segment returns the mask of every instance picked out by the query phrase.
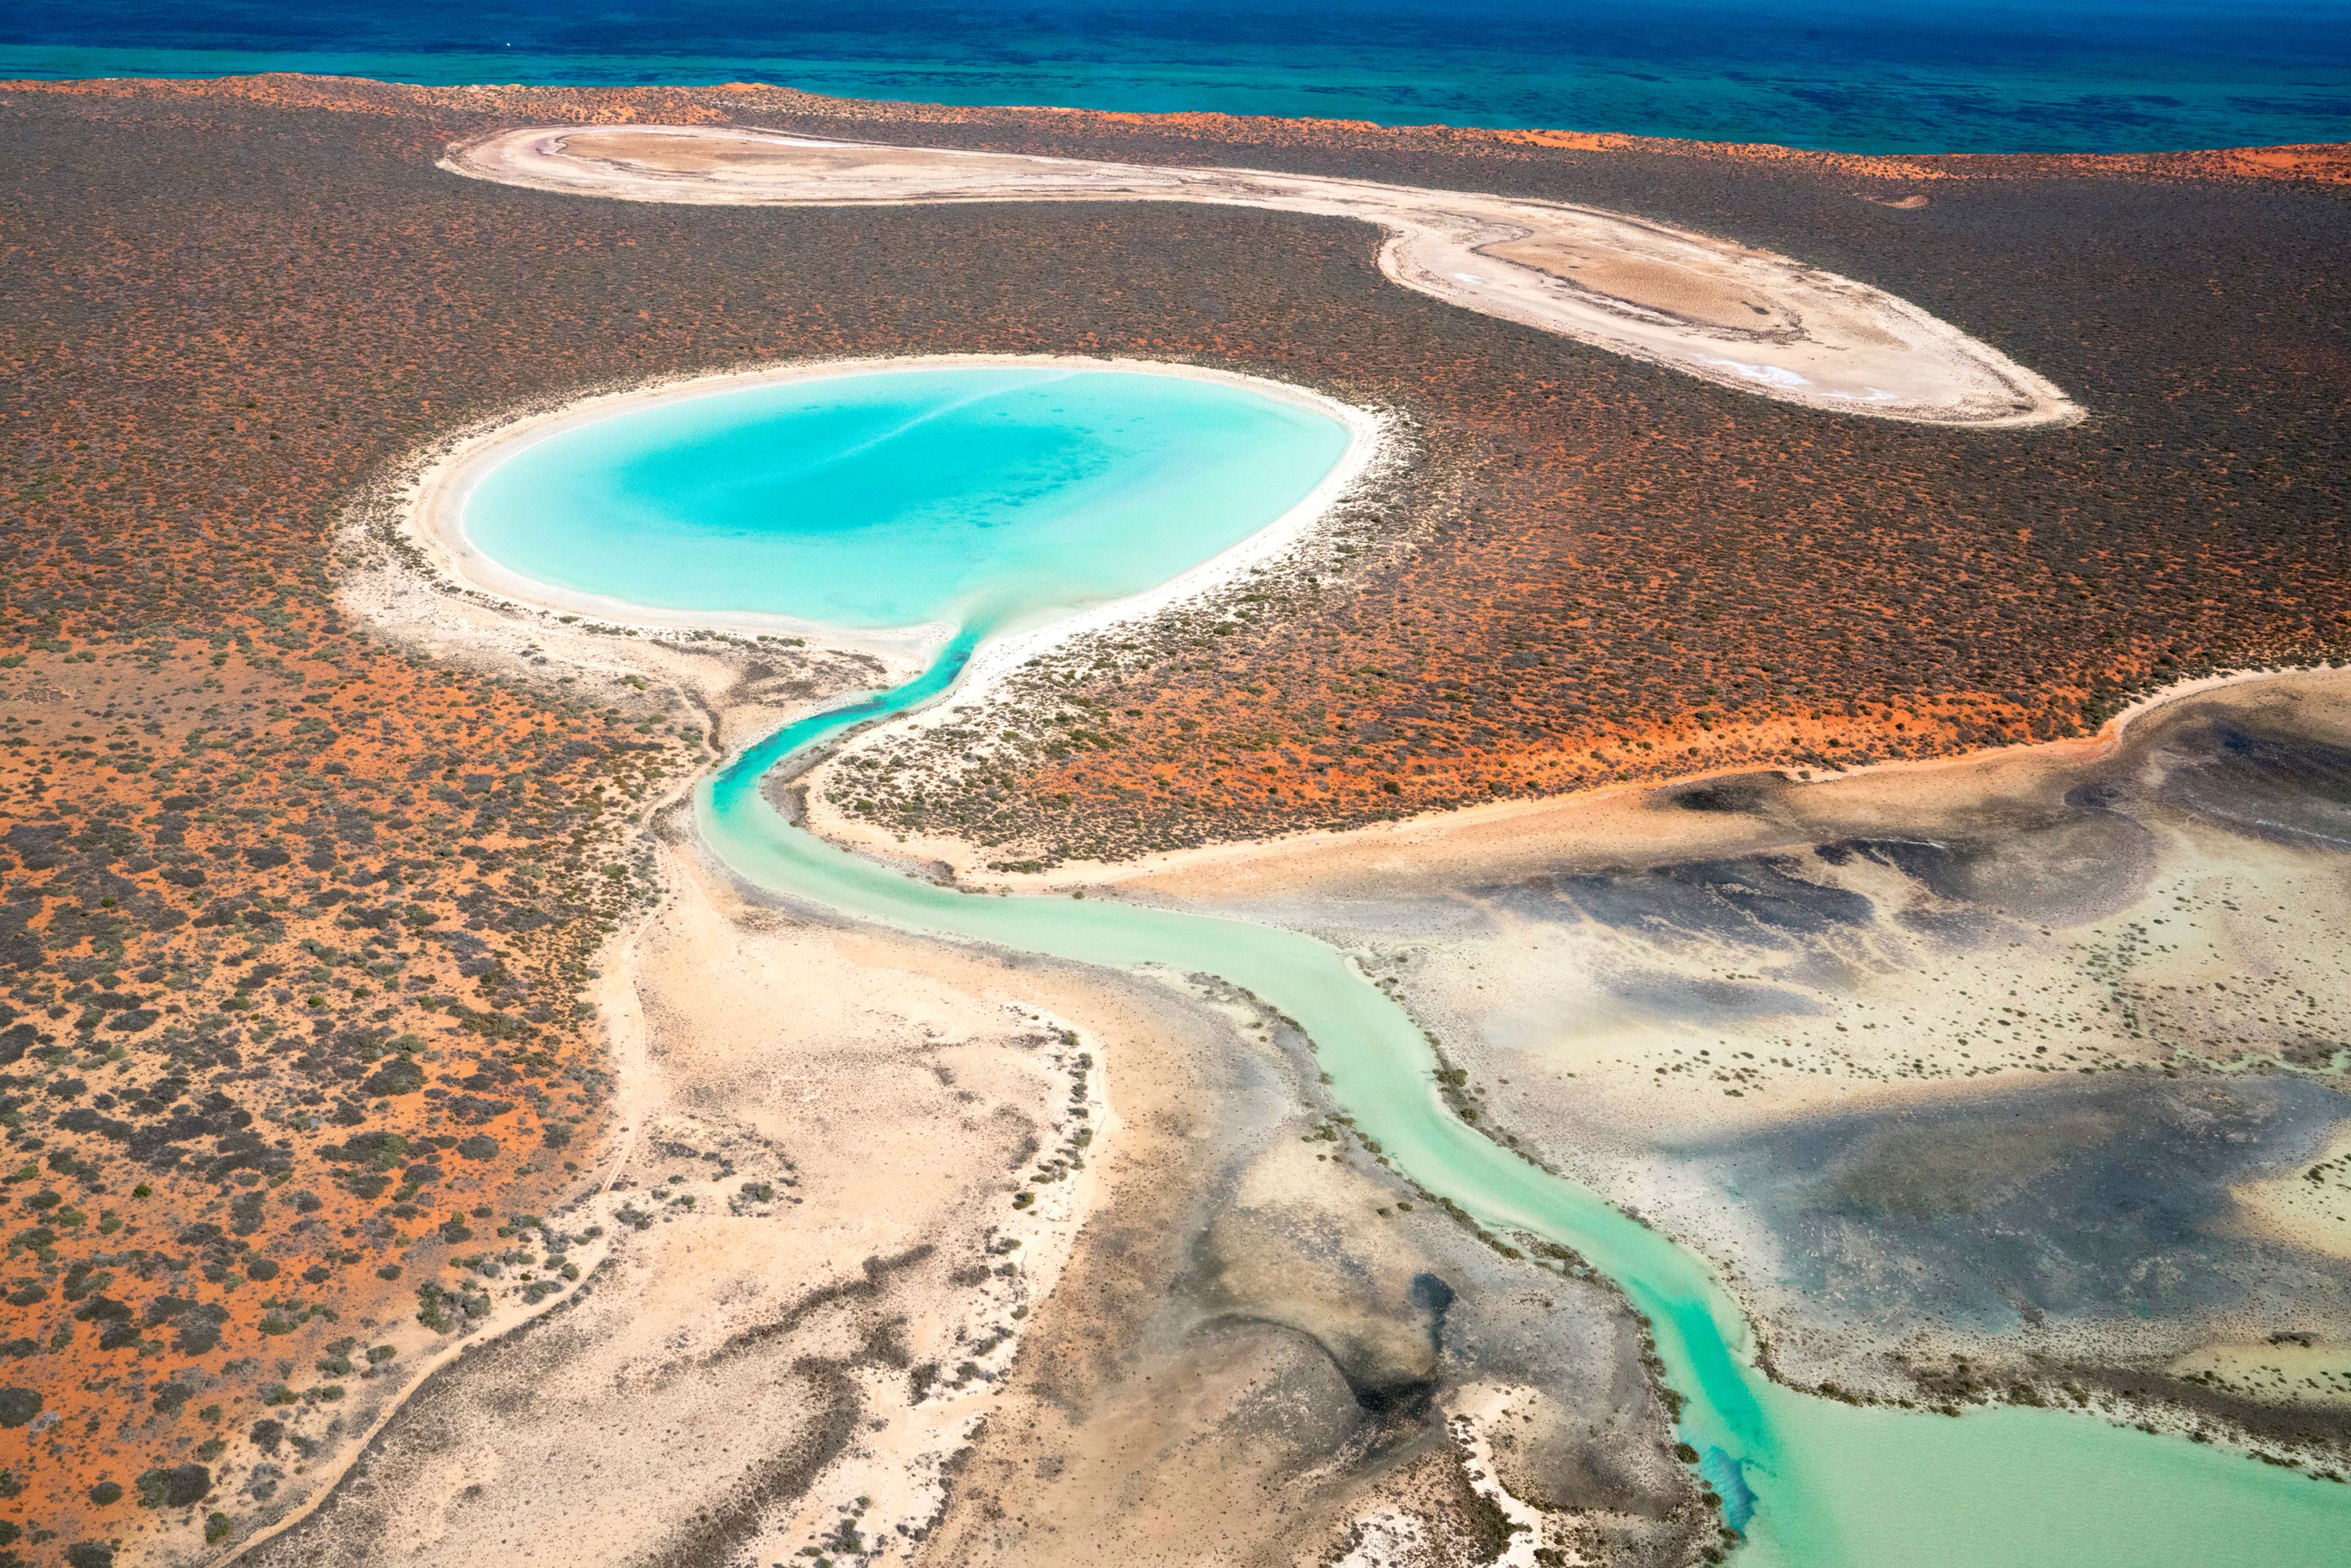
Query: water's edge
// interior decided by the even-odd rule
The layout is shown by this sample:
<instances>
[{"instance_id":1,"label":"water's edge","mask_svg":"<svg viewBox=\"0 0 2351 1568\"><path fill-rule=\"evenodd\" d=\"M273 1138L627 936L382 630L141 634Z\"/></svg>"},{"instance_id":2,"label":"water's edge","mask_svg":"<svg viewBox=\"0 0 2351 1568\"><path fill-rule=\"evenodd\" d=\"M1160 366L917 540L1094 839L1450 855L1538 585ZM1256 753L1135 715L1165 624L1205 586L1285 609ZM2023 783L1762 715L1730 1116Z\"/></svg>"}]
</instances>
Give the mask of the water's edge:
<instances>
[{"instance_id":1,"label":"water's edge","mask_svg":"<svg viewBox=\"0 0 2351 1568\"><path fill-rule=\"evenodd\" d=\"M1292 1019L1313 1043L1335 1099L1405 1177L1495 1231L1527 1233L1571 1249L1616 1284L1647 1322L1699 1474L1723 1499L1725 1522L1749 1535L1742 1563L1886 1568L1926 1552L1949 1565L2246 1564L2334 1563L2351 1521L2351 1491L2190 1443L2051 1411L2001 1407L1957 1420L1913 1411L1853 1408L1773 1385L1757 1366L1751 1334L1735 1302L1702 1261L1616 1210L1581 1185L1535 1166L1455 1118L1437 1093L1434 1055L1419 1027L1333 948L1281 928L1094 900L967 893L907 877L794 827L763 795L765 775L852 727L883 721L932 701L954 687L982 638L969 628L914 681L798 721L741 753L695 792L697 826L708 849L739 877L777 895L864 920L1109 967L1153 966L1218 975Z\"/></svg>"}]
</instances>

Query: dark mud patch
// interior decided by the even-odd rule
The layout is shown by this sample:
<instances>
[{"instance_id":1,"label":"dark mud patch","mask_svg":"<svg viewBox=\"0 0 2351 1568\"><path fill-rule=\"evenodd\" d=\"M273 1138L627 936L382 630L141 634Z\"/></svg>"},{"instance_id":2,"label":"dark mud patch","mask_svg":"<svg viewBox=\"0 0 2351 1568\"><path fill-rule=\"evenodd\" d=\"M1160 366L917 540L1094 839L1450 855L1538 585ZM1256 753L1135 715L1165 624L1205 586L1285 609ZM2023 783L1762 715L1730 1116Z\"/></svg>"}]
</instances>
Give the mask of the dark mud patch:
<instances>
[{"instance_id":1,"label":"dark mud patch","mask_svg":"<svg viewBox=\"0 0 2351 1568\"><path fill-rule=\"evenodd\" d=\"M2087 1086L2019 1091L1781 1126L1690 1155L1769 1228L1781 1261L1781 1284L1829 1314L1879 1329L1922 1321L1992 1333L2076 1322L2198 1320L2240 1315L2351 1332L2351 1264L2242 1233L2232 1223L2232 1187L2297 1170L2351 1114L2351 1098L2323 1082L2279 1076L2171 1080L2151 1075Z\"/></svg>"},{"instance_id":2,"label":"dark mud patch","mask_svg":"<svg viewBox=\"0 0 2351 1568\"><path fill-rule=\"evenodd\" d=\"M2290 846L2351 853L2351 746L2267 723L2223 719L2188 726L2168 736L2156 759L2162 771L2159 796L2167 804L2243 835Z\"/></svg>"},{"instance_id":3,"label":"dark mud patch","mask_svg":"<svg viewBox=\"0 0 2351 1568\"><path fill-rule=\"evenodd\" d=\"M1475 889L1473 895L1497 907L1525 917L1562 922L1580 919L1661 941L1727 940L1768 947L1786 947L1800 939L1866 927L1876 917L1875 904L1865 896L1807 875L1806 863L1792 855L1692 861L1650 868L1562 872L1531 877L1514 885Z\"/></svg>"},{"instance_id":4,"label":"dark mud patch","mask_svg":"<svg viewBox=\"0 0 2351 1568\"><path fill-rule=\"evenodd\" d=\"M1687 786L1661 792L1653 799L1661 807L1712 815L1757 815L1766 813L1789 786L1784 774L1769 773L1724 775Z\"/></svg>"},{"instance_id":5,"label":"dark mud patch","mask_svg":"<svg viewBox=\"0 0 2351 1568\"><path fill-rule=\"evenodd\" d=\"M1650 1014L1712 1025L1729 1025L1772 1018L1819 1015L1825 1011L1815 1000L1801 992L1777 985L1718 980L1699 980L1667 971L1628 971L1607 978L1608 992L1616 999Z\"/></svg>"},{"instance_id":6,"label":"dark mud patch","mask_svg":"<svg viewBox=\"0 0 2351 1568\"><path fill-rule=\"evenodd\" d=\"M1816 846L1814 856L1829 865L1844 866L1857 858L1897 869L1938 898L2039 925L2059 927L2089 924L2116 913L2142 895L2157 866L2155 836L2139 821L2116 812L2091 805L2040 820L2012 823L1998 833L1970 836L1834 840Z\"/></svg>"}]
</instances>

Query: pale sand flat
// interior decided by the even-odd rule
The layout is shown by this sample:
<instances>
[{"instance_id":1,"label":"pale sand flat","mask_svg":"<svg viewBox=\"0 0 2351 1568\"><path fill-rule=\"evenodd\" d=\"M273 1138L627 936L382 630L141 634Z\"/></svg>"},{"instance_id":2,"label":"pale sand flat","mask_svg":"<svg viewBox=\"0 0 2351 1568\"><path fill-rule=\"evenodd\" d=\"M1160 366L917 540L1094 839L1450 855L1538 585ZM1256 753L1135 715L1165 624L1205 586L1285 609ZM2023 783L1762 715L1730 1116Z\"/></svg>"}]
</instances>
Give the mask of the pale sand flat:
<instances>
[{"instance_id":1,"label":"pale sand flat","mask_svg":"<svg viewBox=\"0 0 2351 1568\"><path fill-rule=\"evenodd\" d=\"M1371 182L1226 168L1167 167L841 141L745 128L632 126L519 129L451 148L440 166L465 176L567 194L706 204L833 205L1040 201L1185 201L1359 219L1387 232L1378 262L1391 281L1447 302L1752 393L1822 410L1945 425L2013 428L2073 424L2085 412L2052 382L1896 296L1784 256L1703 234L1579 204L1410 188Z\"/></svg>"}]
</instances>

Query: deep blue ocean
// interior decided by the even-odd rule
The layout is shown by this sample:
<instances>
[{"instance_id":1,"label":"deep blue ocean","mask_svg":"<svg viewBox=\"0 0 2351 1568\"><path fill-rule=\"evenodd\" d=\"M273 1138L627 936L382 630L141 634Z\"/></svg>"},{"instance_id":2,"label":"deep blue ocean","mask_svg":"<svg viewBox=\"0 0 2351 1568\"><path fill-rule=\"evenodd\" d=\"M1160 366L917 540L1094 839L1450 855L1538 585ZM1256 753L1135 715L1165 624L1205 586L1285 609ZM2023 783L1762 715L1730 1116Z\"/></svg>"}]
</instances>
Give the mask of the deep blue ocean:
<instances>
[{"instance_id":1,"label":"deep blue ocean","mask_svg":"<svg viewBox=\"0 0 2351 1568\"><path fill-rule=\"evenodd\" d=\"M831 94L965 104L1047 104L1130 110L1194 110L1615 131L1865 151L2119 151L2351 139L2351 0L1236 0L1212 6L1176 0L862 5L789 0L664 0L652 4L548 4L541 0L19 0L0 9L0 78L224 74L264 70L333 72L412 81L600 84L769 81Z\"/></svg>"}]
</instances>

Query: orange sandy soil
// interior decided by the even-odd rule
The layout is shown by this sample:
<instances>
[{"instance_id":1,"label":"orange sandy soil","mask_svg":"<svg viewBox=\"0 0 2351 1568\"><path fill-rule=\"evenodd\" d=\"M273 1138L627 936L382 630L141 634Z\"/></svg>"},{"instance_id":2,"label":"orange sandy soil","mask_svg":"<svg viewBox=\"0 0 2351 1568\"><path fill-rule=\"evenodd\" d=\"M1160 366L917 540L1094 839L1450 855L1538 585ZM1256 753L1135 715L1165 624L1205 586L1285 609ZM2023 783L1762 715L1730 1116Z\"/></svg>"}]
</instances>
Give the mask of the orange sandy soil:
<instances>
[{"instance_id":1,"label":"orange sandy soil","mask_svg":"<svg viewBox=\"0 0 2351 1568\"><path fill-rule=\"evenodd\" d=\"M219 220L160 245L116 207L99 215L17 188L0 236L11 306L0 332L0 491L13 514L0 539L0 1563L56 1562L74 1544L183 1552L270 1511L267 1470L298 1471L366 1378L407 1376L421 1312L461 1328L462 1305L427 1306L421 1286L465 1295L462 1260L514 1247L515 1226L593 1176L610 1079L598 1025L579 1000L595 947L650 887L628 820L697 748L644 712L597 708L419 663L366 639L333 606L327 546L342 495L447 418L445 382L415 394L425 341L407 335L392 271L331 302L290 277L301 244L337 240L260 218L246 197L208 195ZM481 407L545 385L508 371L506 388L457 378ZM395 1336L403 1353L372 1363L366 1351Z\"/></svg>"},{"instance_id":2,"label":"orange sandy soil","mask_svg":"<svg viewBox=\"0 0 2351 1568\"><path fill-rule=\"evenodd\" d=\"M457 1256L501 1250L514 1216L542 1211L591 1157L606 1082L593 1027L570 1001L593 944L643 886L634 867L611 867L616 817L675 760L624 725L557 710L360 648L317 612L275 614L223 624L211 634L102 635L82 616L59 617L0 677L0 840L9 850L0 941L18 980L0 1010L6 1226L0 1332L4 1514L38 1541L135 1537L150 1526L141 1498L195 1502L222 1456L300 1468L303 1443L270 1438L274 1403L335 1403L353 1379L405 1373L364 1353L420 1306L416 1292ZM212 1496L211 1511L246 1512L266 1498ZM491 800L514 807L502 823L481 820Z\"/></svg>"}]
</instances>

